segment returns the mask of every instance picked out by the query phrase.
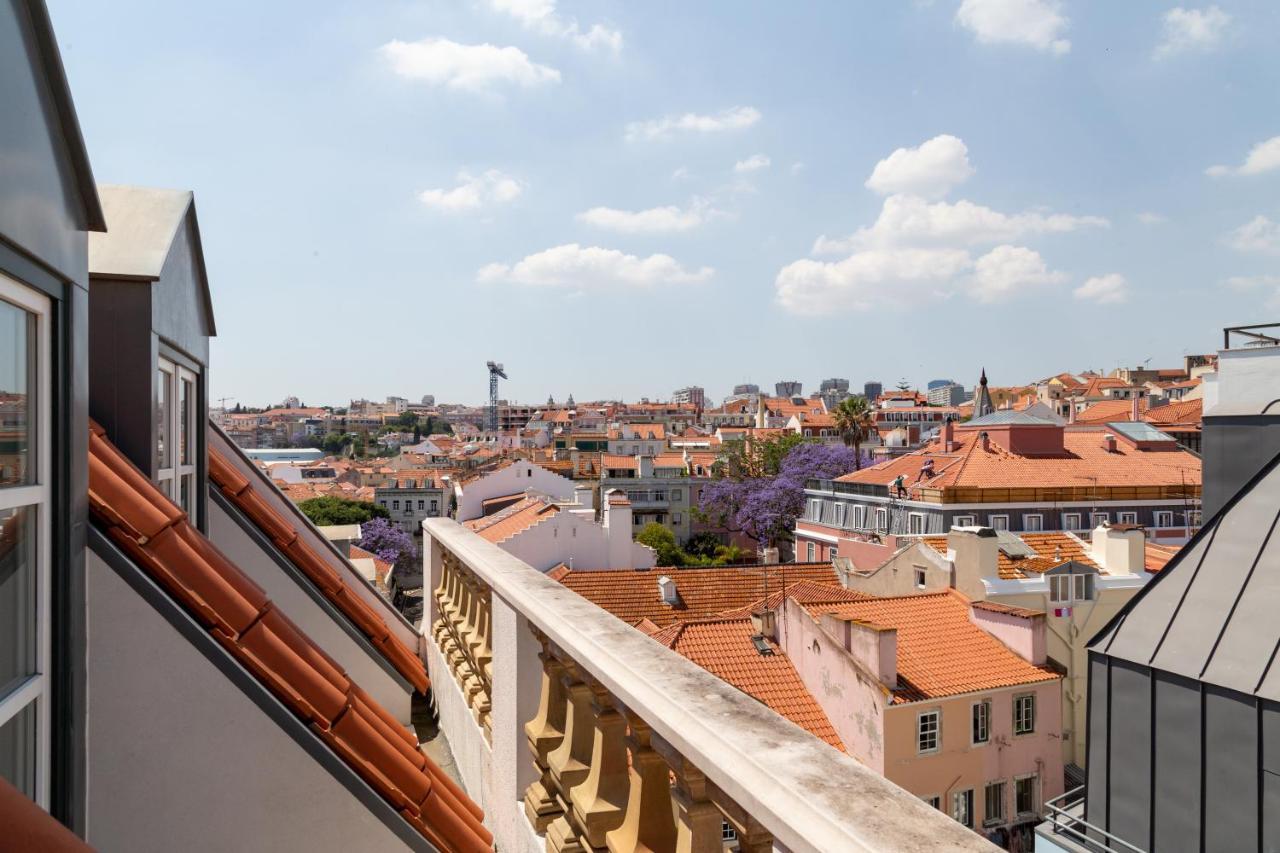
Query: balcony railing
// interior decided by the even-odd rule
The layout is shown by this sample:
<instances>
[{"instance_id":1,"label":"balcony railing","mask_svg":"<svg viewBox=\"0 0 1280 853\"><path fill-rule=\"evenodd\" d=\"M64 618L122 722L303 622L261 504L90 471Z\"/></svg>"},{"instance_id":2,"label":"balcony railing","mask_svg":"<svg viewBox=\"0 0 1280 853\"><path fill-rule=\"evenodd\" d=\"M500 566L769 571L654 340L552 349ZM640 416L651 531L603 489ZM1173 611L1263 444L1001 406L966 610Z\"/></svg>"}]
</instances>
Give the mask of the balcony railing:
<instances>
[{"instance_id":1,"label":"balcony railing","mask_svg":"<svg viewBox=\"0 0 1280 853\"><path fill-rule=\"evenodd\" d=\"M1085 787L1081 786L1064 793L1058 797L1045 803L1046 821L1036 831L1043 832L1068 845L1068 849L1076 849L1090 853L1146 853L1143 850L1098 827L1088 823L1083 818L1083 811Z\"/></svg>"},{"instance_id":2,"label":"balcony railing","mask_svg":"<svg viewBox=\"0 0 1280 853\"><path fill-rule=\"evenodd\" d=\"M484 806L500 850L720 851L726 822L737 834L737 849L745 851L940 851L995 850L984 839L714 676L447 518L424 521L428 583L432 593L422 628L436 703L467 791Z\"/></svg>"}]
</instances>

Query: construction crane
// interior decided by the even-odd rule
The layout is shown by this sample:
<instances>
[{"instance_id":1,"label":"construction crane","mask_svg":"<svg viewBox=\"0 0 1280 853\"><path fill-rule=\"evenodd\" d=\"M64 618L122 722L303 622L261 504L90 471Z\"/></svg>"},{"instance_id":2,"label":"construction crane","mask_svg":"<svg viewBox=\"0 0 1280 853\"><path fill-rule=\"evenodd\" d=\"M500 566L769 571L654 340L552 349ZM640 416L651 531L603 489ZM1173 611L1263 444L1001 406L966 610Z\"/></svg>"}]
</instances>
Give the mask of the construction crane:
<instances>
[{"instance_id":1,"label":"construction crane","mask_svg":"<svg viewBox=\"0 0 1280 853\"><path fill-rule=\"evenodd\" d=\"M489 402L487 424L487 429L495 433L498 429L498 378L507 379L508 377L504 370L503 365L489 360L487 366L489 374Z\"/></svg>"},{"instance_id":2,"label":"construction crane","mask_svg":"<svg viewBox=\"0 0 1280 853\"><path fill-rule=\"evenodd\" d=\"M219 406L225 413L226 409L226 401L237 399L232 396L226 396L224 397L218 398Z\"/></svg>"}]
</instances>

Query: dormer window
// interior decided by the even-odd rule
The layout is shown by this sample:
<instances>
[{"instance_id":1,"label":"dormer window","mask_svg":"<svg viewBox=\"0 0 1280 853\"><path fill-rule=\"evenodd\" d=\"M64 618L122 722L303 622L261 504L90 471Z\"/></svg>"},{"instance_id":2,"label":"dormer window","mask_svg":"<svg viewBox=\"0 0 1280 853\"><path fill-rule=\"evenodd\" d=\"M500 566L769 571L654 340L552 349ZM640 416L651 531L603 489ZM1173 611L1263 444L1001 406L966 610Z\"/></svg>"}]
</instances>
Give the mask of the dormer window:
<instances>
[{"instance_id":1,"label":"dormer window","mask_svg":"<svg viewBox=\"0 0 1280 853\"><path fill-rule=\"evenodd\" d=\"M197 524L196 511L197 504L196 467L197 428L196 375L186 368L162 357L158 361L156 408L156 482L165 493L187 512L193 524Z\"/></svg>"}]
</instances>

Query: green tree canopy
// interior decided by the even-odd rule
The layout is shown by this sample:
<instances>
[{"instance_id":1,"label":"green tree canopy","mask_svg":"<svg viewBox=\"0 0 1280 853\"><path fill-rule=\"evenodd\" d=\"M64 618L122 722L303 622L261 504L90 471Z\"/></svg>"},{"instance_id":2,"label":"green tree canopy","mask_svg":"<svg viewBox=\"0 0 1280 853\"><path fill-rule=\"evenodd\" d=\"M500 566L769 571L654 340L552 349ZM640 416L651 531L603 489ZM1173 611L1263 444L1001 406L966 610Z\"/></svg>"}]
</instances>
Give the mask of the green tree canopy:
<instances>
[{"instance_id":1,"label":"green tree canopy","mask_svg":"<svg viewBox=\"0 0 1280 853\"><path fill-rule=\"evenodd\" d=\"M299 508L316 526L363 524L374 518L390 518L387 510L371 502L352 500L335 496L323 496L308 499L298 504Z\"/></svg>"},{"instance_id":2,"label":"green tree canopy","mask_svg":"<svg viewBox=\"0 0 1280 853\"><path fill-rule=\"evenodd\" d=\"M657 566L684 566L687 561L687 555L678 547L674 534L662 524L652 522L645 525L635 537L635 541L653 548L657 554Z\"/></svg>"}]
</instances>

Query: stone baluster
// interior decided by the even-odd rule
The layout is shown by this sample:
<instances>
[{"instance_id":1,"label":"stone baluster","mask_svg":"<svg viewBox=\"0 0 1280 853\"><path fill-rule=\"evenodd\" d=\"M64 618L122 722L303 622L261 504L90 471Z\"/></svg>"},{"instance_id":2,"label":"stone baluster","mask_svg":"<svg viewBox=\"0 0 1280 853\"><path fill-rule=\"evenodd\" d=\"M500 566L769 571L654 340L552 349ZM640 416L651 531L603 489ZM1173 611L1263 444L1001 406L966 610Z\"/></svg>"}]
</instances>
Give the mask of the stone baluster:
<instances>
[{"instance_id":1,"label":"stone baluster","mask_svg":"<svg viewBox=\"0 0 1280 853\"><path fill-rule=\"evenodd\" d=\"M571 797L573 789L582 783L589 774L594 732L593 718L591 706L592 692L580 675L574 661L562 659L564 673L561 679L567 699L565 731L561 744L548 755L548 765L556 789L557 805L562 813L547 827L546 846L548 853L578 853L587 849L583 838L584 832L572 814Z\"/></svg>"},{"instance_id":2,"label":"stone baluster","mask_svg":"<svg viewBox=\"0 0 1280 853\"><path fill-rule=\"evenodd\" d=\"M771 853L774 849L774 839L771 833L744 809L726 795L714 783L707 781L708 798L717 806L734 829L737 836L737 849L742 853Z\"/></svg>"},{"instance_id":3,"label":"stone baluster","mask_svg":"<svg viewBox=\"0 0 1280 853\"><path fill-rule=\"evenodd\" d=\"M446 615L449 607L449 592L453 570L453 556L446 551L442 554L440 578L439 585L432 591L436 604L437 619L432 628L432 635L438 648L442 646L447 629Z\"/></svg>"},{"instance_id":4,"label":"stone baluster","mask_svg":"<svg viewBox=\"0 0 1280 853\"><path fill-rule=\"evenodd\" d=\"M642 719L628 711L626 715L628 726L627 742L630 756L628 803L622 824L606 836L607 849L613 853L636 853L640 851L667 851L675 849L677 835L671 797L670 770L665 760L651 747L651 730Z\"/></svg>"},{"instance_id":5,"label":"stone baluster","mask_svg":"<svg viewBox=\"0 0 1280 853\"><path fill-rule=\"evenodd\" d=\"M471 659L475 669L474 675L477 686L472 692L471 705L476 721L484 730L487 738L491 739L491 691L492 653L490 639L492 630L491 607L491 590L486 586L479 589L476 608L477 632L470 645Z\"/></svg>"},{"instance_id":6,"label":"stone baluster","mask_svg":"<svg viewBox=\"0 0 1280 853\"><path fill-rule=\"evenodd\" d=\"M605 847L607 833L620 826L625 815L630 782L627 765L626 733L626 719L616 706L607 690L588 675L586 680L591 692L590 710L593 723L590 768L585 780L571 791L572 814L591 848Z\"/></svg>"},{"instance_id":7,"label":"stone baluster","mask_svg":"<svg viewBox=\"0 0 1280 853\"><path fill-rule=\"evenodd\" d=\"M549 824L562 814L555 798L557 790L549 769L548 759L551 752L560 746L564 736L567 700L563 685L564 668L556 658L550 654L546 637L534 629L535 635L543 646L539 656L542 664L541 692L538 712L534 719L525 724L524 730L529 747L541 776L526 791L524 802L526 815L537 833L543 833Z\"/></svg>"},{"instance_id":8,"label":"stone baluster","mask_svg":"<svg viewBox=\"0 0 1280 853\"><path fill-rule=\"evenodd\" d=\"M723 847L722 836L723 814L709 798L708 782L704 774L689 762L668 742L655 733L652 737L652 744L672 770L675 778L671 791L677 835L673 849L678 853L720 853Z\"/></svg>"}]
</instances>

